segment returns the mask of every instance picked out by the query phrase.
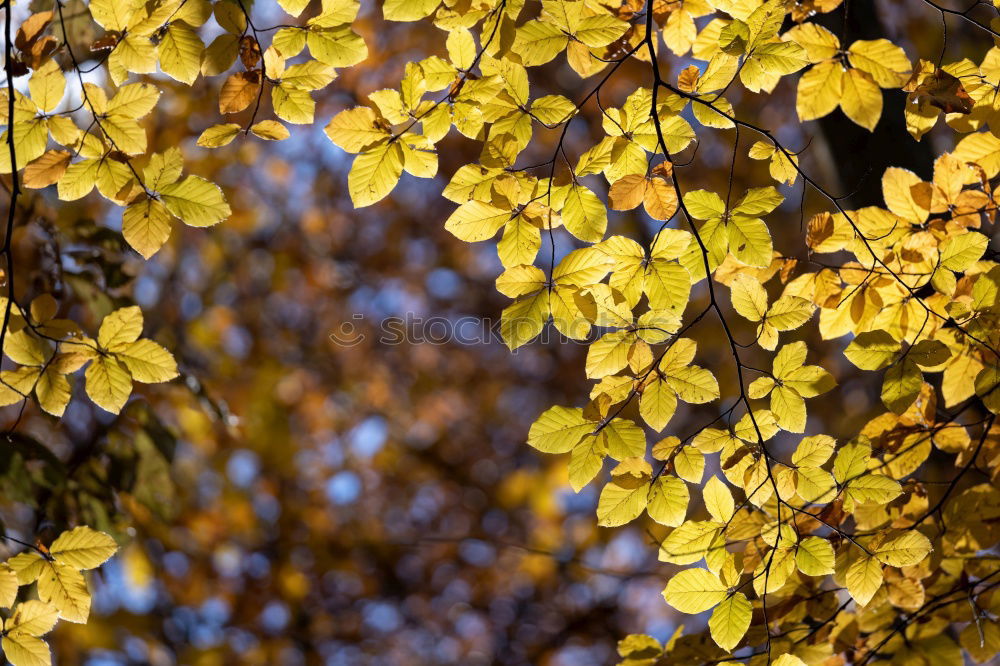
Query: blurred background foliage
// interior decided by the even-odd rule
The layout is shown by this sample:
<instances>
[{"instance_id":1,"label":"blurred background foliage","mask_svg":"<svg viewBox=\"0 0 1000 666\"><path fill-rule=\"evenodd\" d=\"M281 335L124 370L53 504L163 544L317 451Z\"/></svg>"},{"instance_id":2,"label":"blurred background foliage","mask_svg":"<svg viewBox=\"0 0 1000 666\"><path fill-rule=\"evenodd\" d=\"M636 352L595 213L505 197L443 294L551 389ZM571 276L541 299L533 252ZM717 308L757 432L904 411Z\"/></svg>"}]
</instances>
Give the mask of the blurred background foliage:
<instances>
[{"instance_id":1,"label":"blurred background foliage","mask_svg":"<svg viewBox=\"0 0 1000 666\"><path fill-rule=\"evenodd\" d=\"M615 641L633 631L667 639L681 621L659 596L670 568L656 562L655 536L644 524L609 531L594 524L595 488L572 494L562 458L544 458L524 444L527 428L544 406L584 401L583 345L556 340L536 342L510 355L495 331L504 300L492 286L500 268L494 245L461 243L442 228L452 206L439 193L458 165L477 161L477 144L453 132L441 145L441 173L431 181L405 176L389 200L355 213L345 189L350 159L321 135L326 119L377 89L397 84L408 61L444 52L443 34L429 23L387 24L375 3L364 2L355 29L365 37L371 55L317 95L317 121L279 144L244 139L212 152L195 148L195 138L216 120L217 79L201 78L190 88L156 75L166 93L147 121L151 149L181 146L188 170L221 184L234 211L228 222L208 230L177 226L167 246L147 264L123 242L118 219L97 195L57 205L50 191L25 194L15 240L20 302L47 291L72 304L72 318L92 326L115 307L135 301L145 312L147 333L176 354L183 377L167 385L142 388L117 418L98 410L78 392L62 420L49 417L30 404L1 411L11 441L0 449L1 516L8 533L30 538L81 522L111 533L126 546L95 578L95 613L87 626L62 625L51 638L59 664L258 664L459 663L604 664L613 661ZM786 80L768 97L734 90L730 102L765 122L829 191L849 195L852 206L880 203L879 175L890 162L930 178L932 156L950 148L951 132L932 133L919 145L904 134L901 90L886 91L886 111L875 137L837 114L805 126L796 121L793 85ZM850 2L819 20L858 38L886 37L913 54L937 54L942 48L941 16L920 2ZM879 409L877 380L846 381L811 409L810 428L837 436L851 435ZM727 188L734 131L703 130L678 173L686 188ZM494 327L490 340L470 344L422 342L386 344L381 321L409 315L425 319L424 333L481 319ZM823 202L799 182L770 222L778 251L798 252L804 222ZM597 80L580 81L561 58L531 72L536 94L561 93L578 100ZM569 153L577 155L601 136L599 108L592 102L566 138ZM601 103L614 107L649 74L639 63L629 63L601 92ZM983 36L949 20L946 49L950 60L981 53ZM64 4L77 52L86 54L95 36L81 1ZM652 237L653 223L636 211L612 214L609 232ZM809 340L818 362L841 378L849 374L836 343L823 342ZM734 191L768 181L765 162L736 170ZM558 134L539 129L523 161L550 156ZM286 19L272 2L252 7L256 25L278 25ZM710 405L673 424L684 435L716 414ZM703 350L723 349L723 332L706 327L698 341ZM671 80L691 61L671 57L663 63ZM736 381L722 362L715 369L723 387ZM51 1L37 0L16 11L49 9ZM573 248L568 236L556 235L560 254ZM893 135L908 148L888 151Z\"/></svg>"}]
</instances>

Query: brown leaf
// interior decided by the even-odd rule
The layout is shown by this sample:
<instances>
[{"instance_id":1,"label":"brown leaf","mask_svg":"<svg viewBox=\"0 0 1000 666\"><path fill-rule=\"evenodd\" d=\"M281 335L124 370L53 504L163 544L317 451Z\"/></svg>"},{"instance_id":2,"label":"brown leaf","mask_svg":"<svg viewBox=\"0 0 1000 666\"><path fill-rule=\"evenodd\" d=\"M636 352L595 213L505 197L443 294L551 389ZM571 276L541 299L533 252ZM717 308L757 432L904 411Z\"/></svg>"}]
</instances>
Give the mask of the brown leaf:
<instances>
[{"instance_id":1,"label":"brown leaf","mask_svg":"<svg viewBox=\"0 0 1000 666\"><path fill-rule=\"evenodd\" d=\"M239 49L239 55L242 63L247 70L253 70L257 65L261 58L261 50L258 42L254 37L247 35L240 38Z\"/></svg>"},{"instance_id":2,"label":"brown leaf","mask_svg":"<svg viewBox=\"0 0 1000 666\"><path fill-rule=\"evenodd\" d=\"M33 43L28 54L30 57L30 64L32 69L36 69L58 48L59 42L56 38L50 35L46 35Z\"/></svg>"},{"instance_id":3,"label":"brown leaf","mask_svg":"<svg viewBox=\"0 0 1000 666\"><path fill-rule=\"evenodd\" d=\"M115 31L109 31L93 42L90 47L91 51L98 51L112 48L116 46L121 35Z\"/></svg>"},{"instance_id":4,"label":"brown leaf","mask_svg":"<svg viewBox=\"0 0 1000 666\"><path fill-rule=\"evenodd\" d=\"M233 74L225 81L220 92L219 103L220 113L237 113L244 110L251 104L258 94L260 87L258 71L251 72L237 72Z\"/></svg>"},{"instance_id":5,"label":"brown leaf","mask_svg":"<svg viewBox=\"0 0 1000 666\"><path fill-rule=\"evenodd\" d=\"M45 11L30 16L22 23L15 37L15 45L19 50L24 51L28 50L35 41L50 23L53 17L53 11Z\"/></svg>"},{"instance_id":6,"label":"brown leaf","mask_svg":"<svg viewBox=\"0 0 1000 666\"><path fill-rule=\"evenodd\" d=\"M23 183L27 188L40 189L56 183L65 172L71 159L71 155L68 151L60 150L49 150L26 166L23 175Z\"/></svg>"},{"instance_id":7,"label":"brown leaf","mask_svg":"<svg viewBox=\"0 0 1000 666\"><path fill-rule=\"evenodd\" d=\"M946 113L955 113L970 114L973 108L974 102L962 85L960 80L942 69L938 68L934 73L928 76L916 88L913 93L918 101L926 101L933 106L942 110Z\"/></svg>"},{"instance_id":8,"label":"brown leaf","mask_svg":"<svg viewBox=\"0 0 1000 666\"><path fill-rule=\"evenodd\" d=\"M694 92L695 88L700 77L700 71L698 67L694 65L690 65L683 70L678 75L678 88L683 91L690 93Z\"/></svg>"},{"instance_id":9,"label":"brown leaf","mask_svg":"<svg viewBox=\"0 0 1000 666\"><path fill-rule=\"evenodd\" d=\"M677 210L678 202L675 186L663 178L655 177L647 182L643 200L645 210L651 217L657 220L669 220Z\"/></svg>"},{"instance_id":10,"label":"brown leaf","mask_svg":"<svg viewBox=\"0 0 1000 666\"><path fill-rule=\"evenodd\" d=\"M629 174L612 184L609 190L609 204L612 209L621 211L635 209L643 200L647 181L642 174Z\"/></svg>"}]
</instances>

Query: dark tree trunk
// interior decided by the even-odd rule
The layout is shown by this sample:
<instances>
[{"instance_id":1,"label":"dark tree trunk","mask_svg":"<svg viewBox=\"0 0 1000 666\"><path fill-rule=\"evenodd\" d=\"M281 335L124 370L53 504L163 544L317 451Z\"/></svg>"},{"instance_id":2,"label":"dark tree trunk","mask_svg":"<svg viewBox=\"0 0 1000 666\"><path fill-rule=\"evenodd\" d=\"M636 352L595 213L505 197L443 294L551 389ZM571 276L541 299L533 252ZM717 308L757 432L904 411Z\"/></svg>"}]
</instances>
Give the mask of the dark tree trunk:
<instances>
[{"instance_id":1,"label":"dark tree trunk","mask_svg":"<svg viewBox=\"0 0 1000 666\"><path fill-rule=\"evenodd\" d=\"M833 171L839 174L842 190L836 194L850 194L843 204L850 208L882 204L881 177L886 167L895 166L910 169L924 179L931 178L934 153L928 139L917 142L907 132L903 113L907 93L900 90L883 90L884 105L881 117L873 133L849 120L839 109L818 121L822 137L835 164ZM857 39L869 40L889 37L879 16L874 0L846 0L836 11L817 17L816 21L842 38L844 49ZM845 9L847 13L846 32L844 24Z\"/></svg>"}]
</instances>

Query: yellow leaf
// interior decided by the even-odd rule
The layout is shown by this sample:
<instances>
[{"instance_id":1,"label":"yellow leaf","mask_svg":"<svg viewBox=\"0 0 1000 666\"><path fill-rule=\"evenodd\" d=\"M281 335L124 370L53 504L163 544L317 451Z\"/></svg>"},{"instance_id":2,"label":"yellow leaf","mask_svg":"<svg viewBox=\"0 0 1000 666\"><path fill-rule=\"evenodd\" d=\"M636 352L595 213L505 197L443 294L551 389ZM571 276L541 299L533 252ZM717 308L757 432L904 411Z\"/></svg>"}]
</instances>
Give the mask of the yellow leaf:
<instances>
[{"instance_id":1,"label":"yellow leaf","mask_svg":"<svg viewBox=\"0 0 1000 666\"><path fill-rule=\"evenodd\" d=\"M994 178L1000 171L1000 139L989 132L977 132L969 135L960 140L952 154L954 157L964 161L976 163L984 169L988 178Z\"/></svg>"},{"instance_id":2,"label":"yellow leaf","mask_svg":"<svg viewBox=\"0 0 1000 666\"><path fill-rule=\"evenodd\" d=\"M496 233L510 218L510 213L485 202L477 201L469 201L464 203L449 216L445 223L445 228L458 238L467 242L477 242L492 238Z\"/></svg>"},{"instance_id":3,"label":"yellow leaf","mask_svg":"<svg viewBox=\"0 0 1000 666\"><path fill-rule=\"evenodd\" d=\"M878 370L892 362L901 350L901 345L892 335L882 330L875 330L857 334L844 351L845 357L858 368L866 370Z\"/></svg>"},{"instance_id":4,"label":"yellow leaf","mask_svg":"<svg viewBox=\"0 0 1000 666\"><path fill-rule=\"evenodd\" d=\"M196 31L183 21L174 20L169 23L159 43L158 50L160 65L163 72L178 81L191 85L199 75L201 68L204 45Z\"/></svg>"},{"instance_id":5,"label":"yellow leaf","mask_svg":"<svg viewBox=\"0 0 1000 666\"><path fill-rule=\"evenodd\" d=\"M818 467L827 461L833 454L836 444L836 440L828 435L817 435L802 438L792 456L792 464L798 467L805 466Z\"/></svg>"},{"instance_id":6,"label":"yellow leaf","mask_svg":"<svg viewBox=\"0 0 1000 666\"><path fill-rule=\"evenodd\" d=\"M513 49L521 58L523 65L527 67L541 65L550 61L565 49L569 38L565 32L550 23L538 20L532 20L517 29L517 33ZM475 48L473 43L473 53Z\"/></svg>"},{"instance_id":7,"label":"yellow leaf","mask_svg":"<svg viewBox=\"0 0 1000 666\"><path fill-rule=\"evenodd\" d=\"M58 562L47 563L37 581L37 588L39 596L42 600L47 601L57 608L61 618L74 623L85 623L89 615L91 599L84 577L77 569L72 566Z\"/></svg>"},{"instance_id":8,"label":"yellow leaf","mask_svg":"<svg viewBox=\"0 0 1000 666\"><path fill-rule=\"evenodd\" d=\"M590 345L587 353L586 370L588 377L596 379L613 374L624 368L628 361L628 352L636 338L624 331L615 331L605 335Z\"/></svg>"},{"instance_id":9,"label":"yellow leaf","mask_svg":"<svg viewBox=\"0 0 1000 666\"><path fill-rule=\"evenodd\" d=\"M752 322L758 322L763 320L768 311L767 293L758 280L748 275L738 275L731 284L731 297L733 308L742 316Z\"/></svg>"},{"instance_id":10,"label":"yellow leaf","mask_svg":"<svg viewBox=\"0 0 1000 666\"><path fill-rule=\"evenodd\" d=\"M966 270L982 257L988 245L989 239L981 233L969 231L956 236L950 236L940 246L940 261L942 267L952 271L961 272ZM31 167L29 164L25 171L25 179Z\"/></svg>"},{"instance_id":11,"label":"yellow leaf","mask_svg":"<svg viewBox=\"0 0 1000 666\"><path fill-rule=\"evenodd\" d=\"M19 584L17 575L9 565L0 565L0 607L7 608L11 608L16 600Z\"/></svg>"},{"instance_id":12,"label":"yellow leaf","mask_svg":"<svg viewBox=\"0 0 1000 666\"><path fill-rule=\"evenodd\" d=\"M703 497L706 508L716 522L725 523L731 519L735 510L735 506L731 491L727 485L716 476L712 476L705 485L703 489Z\"/></svg>"},{"instance_id":13,"label":"yellow leaf","mask_svg":"<svg viewBox=\"0 0 1000 666\"><path fill-rule=\"evenodd\" d=\"M799 571L808 576L825 576L834 572L835 556L832 546L827 540L820 537L807 537L797 544L795 559Z\"/></svg>"},{"instance_id":14,"label":"yellow leaf","mask_svg":"<svg viewBox=\"0 0 1000 666\"><path fill-rule=\"evenodd\" d=\"M604 486L599 499L597 509L598 525L606 527L611 527L623 525L635 519L646 509L649 495L649 487L648 482L633 488L621 486L614 482L610 482Z\"/></svg>"},{"instance_id":15,"label":"yellow leaf","mask_svg":"<svg viewBox=\"0 0 1000 666\"><path fill-rule=\"evenodd\" d=\"M60 562L81 570L92 569L101 565L117 551L118 545L110 535L92 529L86 526L79 526L71 530L61 533L49 547L49 552Z\"/></svg>"},{"instance_id":16,"label":"yellow leaf","mask_svg":"<svg viewBox=\"0 0 1000 666\"><path fill-rule=\"evenodd\" d=\"M802 466L795 471L796 483L796 492L806 503L826 503L832 500L836 494L836 484L830 473L818 467L812 466Z\"/></svg>"},{"instance_id":17,"label":"yellow leaf","mask_svg":"<svg viewBox=\"0 0 1000 666\"><path fill-rule=\"evenodd\" d=\"M187 225L195 227L205 227L214 225L229 217L231 210L220 189L217 185L198 176L190 175L181 181L164 186L159 191L161 199L167 210Z\"/></svg>"},{"instance_id":18,"label":"yellow leaf","mask_svg":"<svg viewBox=\"0 0 1000 666\"><path fill-rule=\"evenodd\" d=\"M716 575L704 569L698 568L693 568L680 571L672 577L663 591L663 595L667 603L679 611L689 614L697 614L709 609L725 599L727 595L727 588Z\"/></svg>"},{"instance_id":19,"label":"yellow leaf","mask_svg":"<svg viewBox=\"0 0 1000 666\"><path fill-rule=\"evenodd\" d=\"M846 573L846 585L851 596L861 607L867 605L881 586L883 581L883 574L881 565L875 557L863 556L850 565Z\"/></svg>"},{"instance_id":20,"label":"yellow leaf","mask_svg":"<svg viewBox=\"0 0 1000 666\"><path fill-rule=\"evenodd\" d=\"M154 255L170 236L170 215L162 203L154 199L144 198L127 206L123 212L122 231L126 241L147 260Z\"/></svg>"},{"instance_id":21,"label":"yellow leaf","mask_svg":"<svg viewBox=\"0 0 1000 666\"><path fill-rule=\"evenodd\" d=\"M771 237L766 225L761 219L738 214L733 214L728 225L729 249L738 260L751 266L766 267L770 265L772 259L773 247Z\"/></svg>"},{"instance_id":22,"label":"yellow leaf","mask_svg":"<svg viewBox=\"0 0 1000 666\"><path fill-rule=\"evenodd\" d=\"M355 207L359 208L371 205L379 201L389 194L397 183L402 173L403 159L402 149L398 142L383 144L359 155L355 160L348 176L348 189Z\"/></svg>"},{"instance_id":23,"label":"yellow leaf","mask_svg":"<svg viewBox=\"0 0 1000 666\"><path fill-rule=\"evenodd\" d=\"M826 28L815 23L807 22L795 26L783 35L783 39L790 39L803 47L810 62L818 63L835 57L840 48L840 40Z\"/></svg>"},{"instance_id":24,"label":"yellow leaf","mask_svg":"<svg viewBox=\"0 0 1000 666\"><path fill-rule=\"evenodd\" d=\"M85 386L87 394L95 404L108 411L115 414L119 413L131 393L132 387L132 380L124 365L113 358L102 356L93 360L85 372Z\"/></svg>"},{"instance_id":25,"label":"yellow leaf","mask_svg":"<svg viewBox=\"0 0 1000 666\"><path fill-rule=\"evenodd\" d=\"M789 432L802 433L805 428L807 416L805 403L802 397L790 387L781 385L775 388L771 393L770 408L774 414L778 424L781 428Z\"/></svg>"},{"instance_id":26,"label":"yellow leaf","mask_svg":"<svg viewBox=\"0 0 1000 666\"><path fill-rule=\"evenodd\" d=\"M13 126L14 145L17 162L17 169L21 170L27 164L41 156L45 151L48 138L47 122L42 118L36 118L23 122L16 122ZM6 174L11 172L10 149L0 152L0 173ZM0 141L4 146L8 146L8 133L12 130L9 128L0 135Z\"/></svg>"},{"instance_id":27,"label":"yellow leaf","mask_svg":"<svg viewBox=\"0 0 1000 666\"><path fill-rule=\"evenodd\" d=\"M796 108L800 120L805 121L819 118L827 115L839 106L843 94L844 80L844 72L842 66L835 62L825 62L814 66L804 73L799 80L797 89Z\"/></svg>"},{"instance_id":28,"label":"yellow leaf","mask_svg":"<svg viewBox=\"0 0 1000 666\"><path fill-rule=\"evenodd\" d=\"M521 298L503 310L501 318L500 331L505 342L512 351L529 342L539 334L548 320L550 315L548 294L544 291L540 291Z\"/></svg>"},{"instance_id":29,"label":"yellow leaf","mask_svg":"<svg viewBox=\"0 0 1000 666\"><path fill-rule=\"evenodd\" d=\"M58 62L52 58L34 70L29 81L29 89L32 101L38 106L39 110L48 113L54 111L65 95L66 81Z\"/></svg>"},{"instance_id":30,"label":"yellow leaf","mask_svg":"<svg viewBox=\"0 0 1000 666\"><path fill-rule=\"evenodd\" d=\"M857 124L873 132L881 116L883 103L881 90L868 74L857 69L849 69L843 78L840 105L846 115Z\"/></svg>"},{"instance_id":31,"label":"yellow leaf","mask_svg":"<svg viewBox=\"0 0 1000 666\"><path fill-rule=\"evenodd\" d=\"M623 460L644 455L646 446L645 436L642 430L630 420L621 418L614 418L601 431L600 436L605 442L605 448L612 457L618 460Z\"/></svg>"},{"instance_id":32,"label":"yellow leaf","mask_svg":"<svg viewBox=\"0 0 1000 666\"><path fill-rule=\"evenodd\" d=\"M768 310L766 317L766 323L780 331L794 330L810 319L816 307L805 299L795 296L783 296L773 303Z\"/></svg>"},{"instance_id":33,"label":"yellow leaf","mask_svg":"<svg viewBox=\"0 0 1000 666\"><path fill-rule=\"evenodd\" d=\"M679 564L690 564L700 560L712 552L715 547L722 547L715 543L720 531L720 524L709 521L700 522L694 521L687 521L672 531L665 541L660 545L659 560Z\"/></svg>"},{"instance_id":34,"label":"yellow leaf","mask_svg":"<svg viewBox=\"0 0 1000 666\"><path fill-rule=\"evenodd\" d=\"M657 432L663 430L675 412L677 404L676 392L661 378L657 377L645 386L640 397L639 406L640 413L646 423Z\"/></svg>"},{"instance_id":35,"label":"yellow leaf","mask_svg":"<svg viewBox=\"0 0 1000 666\"><path fill-rule=\"evenodd\" d=\"M882 184L883 195L887 206L891 212L910 222L921 223L927 219L929 212L928 208L916 200L913 195L913 189L921 183L921 179L916 174L909 170L896 167L890 167L883 173Z\"/></svg>"},{"instance_id":36,"label":"yellow leaf","mask_svg":"<svg viewBox=\"0 0 1000 666\"><path fill-rule=\"evenodd\" d=\"M602 13L594 16L589 16L581 20L575 31L576 38L591 48L606 46L620 37L629 29L629 24L614 17L609 14Z\"/></svg>"},{"instance_id":37,"label":"yellow leaf","mask_svg":"<svg viewBox=\"0 0 1000 666\"><path fill-rule=\"evenodd\" d=\"M58 417L62 416L71 397L70 385L67 377L54 369L50 368L40 374L34 390L40 407L48 413Z\"/></svg>"},{"instance_id":38,"label":"yellow leaf","mask_svg":"<svg viewBox=\"0 0 1000 666\"><path fill-rule=\"evenodd\" d=\"M918 564L925 559L932 549L929 539L921 533L915 530L909 530L886 538L877 545L873 545L872 550L876 558L883 563L895 567L911 566Z\"/></svg>"},{"instance_id":39,"label":"yellow leaf","mask_svg":"<svg viewBox=\"0 0 1000 666\"><path fill-rule=\"evenodd\" d=\"M350 25L340 25L332 28L321 28L310 26L306 39L310 52L315 59L332 67L348 67L366 59L368 55L368 49L364 41L359 35L352 31Z\"/></svg>"},{"instance_id":40,"label":"yellow leaf","mask_svg":"<svg viewBox=\"0 0 1000 666\"><path fill-rule=\"evenodd\" d=\"M669 526L677 526L683 523L686 515L689 501L689 492L686 484L678 478L663 474L655 480L649 490L649 497L646 509L649 516L658 523Z\"/></svg>"},{"instance_id":41,"label":"yellow leaf","mask_svg":"<svg viewBox=\"0 0 1000 666\"><path fill-rule=\"evenodd\" d=\"M529 430L528 439L529 445L545 453L566 453L573 449L584 436L596 429L596 424L583 418L582 410L578 408L570 408L555 406L547 410L534 422Z\"/></svg>"},{"instance_id":42,"label":"yellow leaf","mask_svg":"<svg viewBox=\"0 0 1000 666\"><path fill-rule=\"evenodd\" d=\"M315 103L308 91L289 85L280 85L272 88L272 106L277 116L283 120L295 124L311 124L314 119Z\"/></svg>"},{"instance_id":43,"label":"yellow leaf","mask_svg":"<svg viewBox=\"0 0 1000 666\"><path fill-rule=\"evenodd\" d=\"M289 14L296 17L300 15L304 9L308 6L310 0L278 0L279 6Z\"/></svg>"},{"instance_id":44,"label":"yellow leaf","mask_svg":"<svg viewBox=\"0 0 1000 666\"><path fill-rule=\"evenodd\" d=\"M691 446L687 446L680 449L674 459L674 464L677 475L684 480L694 484L700 484L704 473L705 464L703 455L700 450Z\"/></svg>"},{"instance_id":45,"label":"yellow leaf","mask_svg":"<svg viewBox=\"0 0 1000 666\"><path fill-rule=\"evenodd\" d=\"M474 61L477 53L477 49L475 41L470 31L464 28L460 28L449 32L446 42L446 46L449 58L455 67L464 70L469 69ZM522 55L522 61L527 67L529 63L525 62Z\"/></svg>"},{"instance_id":46,"label":"yellow leaf","mask_svg":"<svg viewBox=\"0 0 1000 666\"><path fill-rule=\"evenodd\" d=\"M854 479L848 483L846 493L848 497L860 504L887 504L899 496L902 492L899 482L883 475L869 473Z\"/></svg>"},{"instance_id":47,"label":"yellow leaf","mask_svg":"<svg viewBox=\"0 0 1000 666\"><path fill-rule=\"evenodd\" d=\"M57 191L59 199L66 201L70 201L82 198L91 192L96 182L100 160L86 159L79 162L69 165L61 178L57 181Z\"/></svg>"},{"instance_id":48,"label":"yellow leaf","mask_svg":"<svg viewBox=\"0 0 1000 666\"><path fill-rule=\"evenodd\" d=\"M306 90L316 90L324 87L330 83L336 76L334 69L318 61L310 60L305 62L292 65L287 68L281 76L281 82L283 86L289 86Z\"/></svg>"},{"instance_id":49,"label":"yellow leaf","mask_svg":"<svg viewBox=\"0 0 1000 666\"><path fill-rule=\"evenodd\" d=\"M267 140L283 140L289 138L290 134L288 129L279 122L272 120L264 120L254 124L251 128L251 132L258 137Z\"/></svg>"},{"instance_id":50,"label":"yellow leaf","mask_svg":"<svg viewBox=\"0 0 1000 666\"><path fill-rule=\"evenodd\" d=\"M197 141L197 145L208 148L213 148L227 145L241 132L241 126L235 123L228 123L215 125L206 129L199 137Z\"/></svg>"},{"instance_id":51,"label":"yellow leaf","mask_svg":"<svg viewBox=\"0 0 1000 666\"><path fill-rule=\"evenodd\" d=\"M572 449L568 470L570 484L574 491L578 492L593 479L602 467L603 459L607 454L604 437L586 437Z\"/></svg>"},{"instance_id":52,"label":"yellow leaf","mask_svg":"<svg viewBox=\"0 0 1000 666\"><path fill-rule=\"evenodd\" d=\"M752 615L752 606L743 593L737 592L720 603L713 612L709 620L710 633L717 645L727 652L731 652L745 635L749 627Z\"/></svg>"},{"instance_id":53,"label":"yellow leaf","mask_svg":"<svg viewBox=\"0 0 1000 666\"><path fill-rule=\"evenodd\" d=\"M887 88L897 88L903 86L911 76L911 64L903 49L886 39L857 40L848 48L848 57L851 65L869 74L880 87Z\"/></svg>"},{"instance_id":54,"label":"yellow leaf","mask_svg":"<svg viewBox=\"0 0 1000 666\"><path fill-rule=\"evenodd\" d=\"M88 4L88 8L95 21L108 31L123 31L128 25L130 20L141 5L134 0L94 0Z\"/></svg>"},{"instance_id":55,"label":"yellow leaf","mask_svg":"<svg viewBox=\"0 0 1000 666\"><path fill-rule=\"evenodd\" d=\"M390 134L378 124L377 116L373 109L366 107L358 107L345 110L334 116L326 127L325 132L333 143L350 153L357 153L362 152L389 138Z\"/></svg>"},{"instance_id":56,"label":"yellow leaf","mask_svg":"<svg viewBox=\"0 0 1000 666\"><path fill-rule=\"evenodd\" d=\"M0 642L6 659L14 666L51 666L51 653L47 644L39 638L23 632L11 632L4 636Z\"/></svg>"},{"instance_id":57,"label":"yellow leaf","mask_svg":"<svg viewBox=\"0 0 1000 666\"><path fill-rule=\"evenodd\" d=\"M98 343L103 349L117 350L135 341L142 332L143 324L143 318L141 310L138 306L129 306L114 311L105 317L101 324L98 335Z\"/></svg>"},{"instance_id":58,"label":"yellow leaf","mask_svg":"<svg viewBox=\"0 0 1000 666\"><path fill-rule=\"evenodd\" d=\"M521 265L512 267L504 271L496 280L497 291L511 298L515 298L529 294L539 290L545 285L546 277L539 267Z\"/></svg>"},{"instance_id":59,"label":"yellow leaf","mask_svg":"<svg viewBox=\"0 0 1000 666\"><path fill-rule=\"evenodd\" d=\"M415 21L419 20L431 14L437 7L441 0L386 0L383 5L383 15L386 20L406 22Z\"/></svg>"},{"instance_id":60,"label":"yellow leaf","mask_svg":"<svg viewBox=\"0 0 1000 666\"><path fill-rule=\"evenodd\" d=\"M892 366L885 372L881 394L882 401L888 408L897 414L901 414L905 412L918 396L923 382L922 374L914 361L908 358Z\"/></svg>"},{"instance_id":61,"label":"yellow leaf","mask_svg":"<svg viewBox=\"0 0 1000 666\"><path fill-rule=\"evenodd\" d=\"M134 380L144 383L158 383L168 381L178 376L176 363L171 353L150 339L141 339L115 351L116 358L125 364Z\"/></svg>"},{"instance_id":62,"label":"yellow leaf","mask_svg":"<svg viewBox=\"0 0 1000 666\"><path fill-rule=\"evenodd\" d=\"M567 230L577 238L586 242L598 242L603 238L607 227L607 211L604 205L593 192L581 185L573 184L568 191L565 204L562 212L563 220Z\"/></svg>"},{"instance_id":63,"label":"yellow leaf","mask_svg":"<svg viewBox=\"0 0 1000 666\"><path fill-rule=\"evenodd\" d=\"M59 616L58 611L54 606L42 601L33 600L20 603L13 610L11 616L4 621L4 633L15 633L32 636L40 636L49 632L55 625Z\"/></svg>"}]
</instances>

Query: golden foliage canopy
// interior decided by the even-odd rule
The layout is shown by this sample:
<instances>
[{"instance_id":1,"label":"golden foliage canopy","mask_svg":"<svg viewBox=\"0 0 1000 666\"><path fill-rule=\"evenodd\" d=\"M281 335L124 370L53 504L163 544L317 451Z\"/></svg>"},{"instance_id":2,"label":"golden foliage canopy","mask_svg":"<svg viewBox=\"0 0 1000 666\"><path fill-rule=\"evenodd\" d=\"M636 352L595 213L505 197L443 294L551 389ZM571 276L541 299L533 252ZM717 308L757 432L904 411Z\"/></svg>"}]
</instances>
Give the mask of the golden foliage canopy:
<instances>
[{"instance_id":1,"label":"golden foliage canopy","mask_svg":"<svg viewBox=\"0 0 1000 666\"><path fill-rule=\"evenodd\" d=\"M298 133L322 134L351 159L345 185L360 226L415 177L455 204L441 224L455 239L496 247L495 289L508 300L498 328L511 351L526 346L546 330L588 345L579 369L590 384L565 390L581 399L568 405L539 405L526 442L542 453L564 457L564 480L576 491L597 485L595 525L616 529L642 523L662 564L664 602L682 614L711 616L663 641L637 633L617 645L622 664L711 663L738 658L753 664L949 663L988 659L999 650L1000 518L1000 265L991 246L1000 172L1000 70L999 23L916 0L907 3L970 23L984 47L953 62L912 42L837 33L828 17L849 11L839 0L389 0L363 10L359 1L91 0L70 17L68 3L23 12L16 27L9 2L0 166L9 190L2 348L10 366L0 372L0 406L33 404L53 418L65 418L79 372L89 401L111 415L126 410L136 384L160 384L179 377L170 347L144 336L144 313L111 279L77 280L70 296L50 290L18 291L12 235L37 200L56 210L89 197L107 205L106 224L144 260L156 261L180 225L205 229L239 217L207 160L261 142L293 142ZM97 568L118 549L112 537L82 525L13 556L0 569L4 654L16 666L50 663L42 638L58 620L86 622L91 602L82 570ZM905 163L870 177L881 182L881 199L853 204L827 187L772 119L806 133L840 115L875 138L893 122L907 129L906 141L941 148L923 177ZM381 21L433 28L425 50L389 66L396 81L331 114L322 93L365 67L376 49L358 24L381 12ZM839 388L871 376L880 385L878 411L847 435L816 416L823 401L857 400ZM194 125L193 140L181 146L150 140L152 122ZM211 101L195 113L171 106L194 90ZM475 149L456 163L445 148L459 139ZM687 168L711 147L709 177ZM99 253L104 242L95 234L81 244Z\"/></svg>"}]
</instances>

